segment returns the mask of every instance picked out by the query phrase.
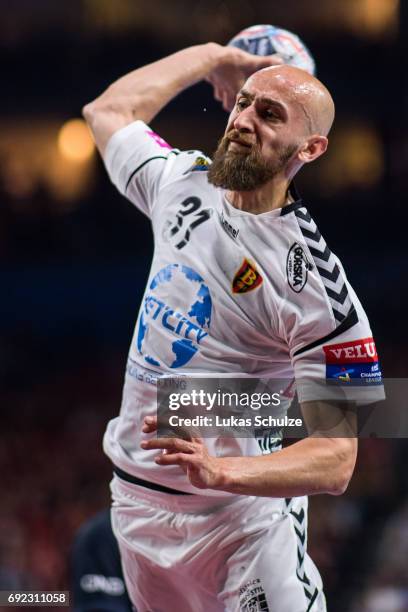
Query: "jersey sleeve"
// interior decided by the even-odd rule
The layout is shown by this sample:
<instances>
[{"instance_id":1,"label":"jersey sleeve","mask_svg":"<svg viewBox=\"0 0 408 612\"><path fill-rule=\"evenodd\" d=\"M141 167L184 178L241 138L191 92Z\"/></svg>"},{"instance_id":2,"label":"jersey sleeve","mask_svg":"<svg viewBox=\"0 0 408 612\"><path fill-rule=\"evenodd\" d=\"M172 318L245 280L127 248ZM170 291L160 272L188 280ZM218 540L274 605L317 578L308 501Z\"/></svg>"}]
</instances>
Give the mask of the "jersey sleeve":
<instances>
[{"instance_id":1,"label":"jersey sleeve","mask_svg":"<svg viewBox=\"0 0 408 612\"><path fill-rule=\"evenodd\" d=\"M160 189L169 174L179 153L178 149L174 149L142 121L138 120L115 132L108 142L104 157L104 163L111 180L120 192L145 214L150 218Z\"/></svg>"},{"instance_id":2,"label":"jersey sleeve","mask_svg":"<svg viewBox=\"0 0 408 612\"><path fill-rule=\"evenodd\" d=\"M375 344L369 322L363 307L346 278L340 263L336 257L333 264L338 268L337 291L333 281L326 283L315 265L302 292L293 296L288 293L284 309L285 332L295 376L299 401L328 400L353 401L361 405L382 400L385 397L380 366Z\"/></svg>"}]
</instances>

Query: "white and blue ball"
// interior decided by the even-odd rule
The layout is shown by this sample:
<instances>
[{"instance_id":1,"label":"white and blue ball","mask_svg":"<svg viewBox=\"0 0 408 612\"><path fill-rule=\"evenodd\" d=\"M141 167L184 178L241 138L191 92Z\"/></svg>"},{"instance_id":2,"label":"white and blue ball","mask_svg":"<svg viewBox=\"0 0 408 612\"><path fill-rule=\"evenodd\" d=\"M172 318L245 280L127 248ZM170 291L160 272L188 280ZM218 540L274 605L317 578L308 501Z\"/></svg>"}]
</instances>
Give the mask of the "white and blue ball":
<instances>
[{"instance_id":1,"label":"white and blue ball","mask_svg":"<svg viewBox=\"0 0 408 612\"><path fill-rule=\"evenodd\" d=\"M311 74L315 74L315 62L309 50L300 38L295 34L287 30L271 25L254 25L243 30L236 35L228 44L255 55L266 56L278 53L286 64L305 70Z\"/></svg>"}]
</instances>

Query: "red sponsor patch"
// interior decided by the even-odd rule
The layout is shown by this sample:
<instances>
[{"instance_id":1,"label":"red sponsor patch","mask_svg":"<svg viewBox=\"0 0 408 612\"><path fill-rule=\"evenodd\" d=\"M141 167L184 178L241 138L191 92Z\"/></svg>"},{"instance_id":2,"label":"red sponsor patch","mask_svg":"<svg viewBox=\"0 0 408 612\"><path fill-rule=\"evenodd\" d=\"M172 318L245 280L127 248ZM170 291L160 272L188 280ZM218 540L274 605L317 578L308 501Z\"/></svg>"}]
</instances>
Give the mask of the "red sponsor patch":
<instances>
[{"instance_id":1,"label":"red sponsor patch","mask_svg":"<svg viewBox=\"0 0 408 612\"><path fill-rule=\"evenodd\" d=\"M256 269L255 265L245 258L241 266L235 275L232 284L232 289L233 293L245 293L249 291L253 290L262 284L263 280L262 276L260 274Z\"/></svg>"},{"instance_id":2,"label":"red sponsor patch","mask_svg":"<svg viewBox=\"0 0 408 612\"><path fill-rule=\"evenodd\" d=\"M377 362L378 358L374 340L370 337L343 343L323 346L326 359L326 364L340 364L344 365L351 364Z\"/></svg>"}]
</instances>

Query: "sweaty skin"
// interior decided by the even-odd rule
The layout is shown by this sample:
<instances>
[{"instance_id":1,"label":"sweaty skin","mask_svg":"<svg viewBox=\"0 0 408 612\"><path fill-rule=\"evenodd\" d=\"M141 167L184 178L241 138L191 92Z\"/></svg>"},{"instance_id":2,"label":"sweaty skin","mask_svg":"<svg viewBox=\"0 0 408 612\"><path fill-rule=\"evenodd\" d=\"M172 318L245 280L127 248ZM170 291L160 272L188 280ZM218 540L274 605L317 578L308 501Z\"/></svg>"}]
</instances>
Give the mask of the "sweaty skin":
<instances>
[{"instance_id":1,"label":"sweaty skin","mask_svg":"<svg viewBox=\"0 0 408 612\"><path fill-rule=\"evenodd\" d=\"M328 144L327 135L334 120L334 105L331 95L323 84L305 71L285 65L264 68L250 76L238 93L235 105L230 115L224 137L232 140L227 149L227 155L244 155L251 152L239 143L245 143L249 146L258 147L263 158L267 162L275 163L280 151L292 151L291 156L277 173L267 183L251 191L228 190L227 197L231 204L239 209L257 214L281 207L288 203L288 188L293 178L304 164L312 162L326 151Z\"/></svg>"},{"instance_id":2,"label":"sweaty skin","mask_svg":"<svg viewBox=\"0 0 408 612\"><path fill-rule=\"evenodd\" d=\"M270 87L274 84L277 90L280 91L283 97L298 105L306 117L309 128L309 134L315 133L323 136L327 136L333 123L335 114L335 106L331 95L327 88L316 78L308 73L295 67L286 65L281 66L267 67L259 71L248 79L247 83L253 84L260 88L263 86Z\"/></svg>"}]
</instances>

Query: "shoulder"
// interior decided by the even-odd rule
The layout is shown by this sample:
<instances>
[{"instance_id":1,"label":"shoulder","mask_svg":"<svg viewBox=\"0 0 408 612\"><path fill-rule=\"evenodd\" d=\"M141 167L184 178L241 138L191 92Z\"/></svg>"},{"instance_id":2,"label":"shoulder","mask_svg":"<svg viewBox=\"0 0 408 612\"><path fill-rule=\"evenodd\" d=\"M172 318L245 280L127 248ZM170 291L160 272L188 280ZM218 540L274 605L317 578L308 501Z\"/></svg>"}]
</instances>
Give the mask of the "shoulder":
<instances>
[{"instance_id":1,"label":"shoulder","mask_svg":"<svg viewBox=\"0 0 408 612\"><path fill-rule=\"evenodd\" d=\"M205 177L212 160L199 150L177 151L172 150L173 156L171 163L168 163L163 174L163 184L177 180L184 180L186 179L201 180L197 177Z\"/></svg>"},{"instance_id":2,"label":"shoulder","mask_svg":"<svg viewBox=\"0 0 408 612\"><path fill-rule=\"evenodd\" d=\"M107 145L104 156L104 163L114 183L119 183L123 187L127 187L132 179L151 175L165 182L174 178L206 172L211 161L206 155L199 150L182 151L170 144L165 140L149 126L141 121L136 121L119 130L113 134Z\"/></svg>"},{"instance_id":3,"label":"shoulder","mask_svg":"<svg viewBox=\"0 0 408 612\"><path fill-rule=\"evenodd\" d=\"M294 215L307 252L309 256L309 267L315 276L320 280L323 290L336 324L340 324L350 313L353 308L348 282L343 267L338 258L331 250L312 216L305 206L301 206L294 210Z\"/></svg>"},{"instance_id":4,"label":"shoulder","mask_svg":"<svg viewBox=\"0 0 408 612\"><path fill-rule=\"evenodd\" d=\"M356 310L360 310L360 305L348 281L343 268L338 258L331 250L306 206L300 201L282 210L283 233L286 239L286 248L284 260L286 289L281 304L281 315L283 331L286 335L296 333L302 330L302 339L298 338L301 345L306 344L315 338L340 333L353 326L359 321Z\"/></svg>"}]
</instances>

